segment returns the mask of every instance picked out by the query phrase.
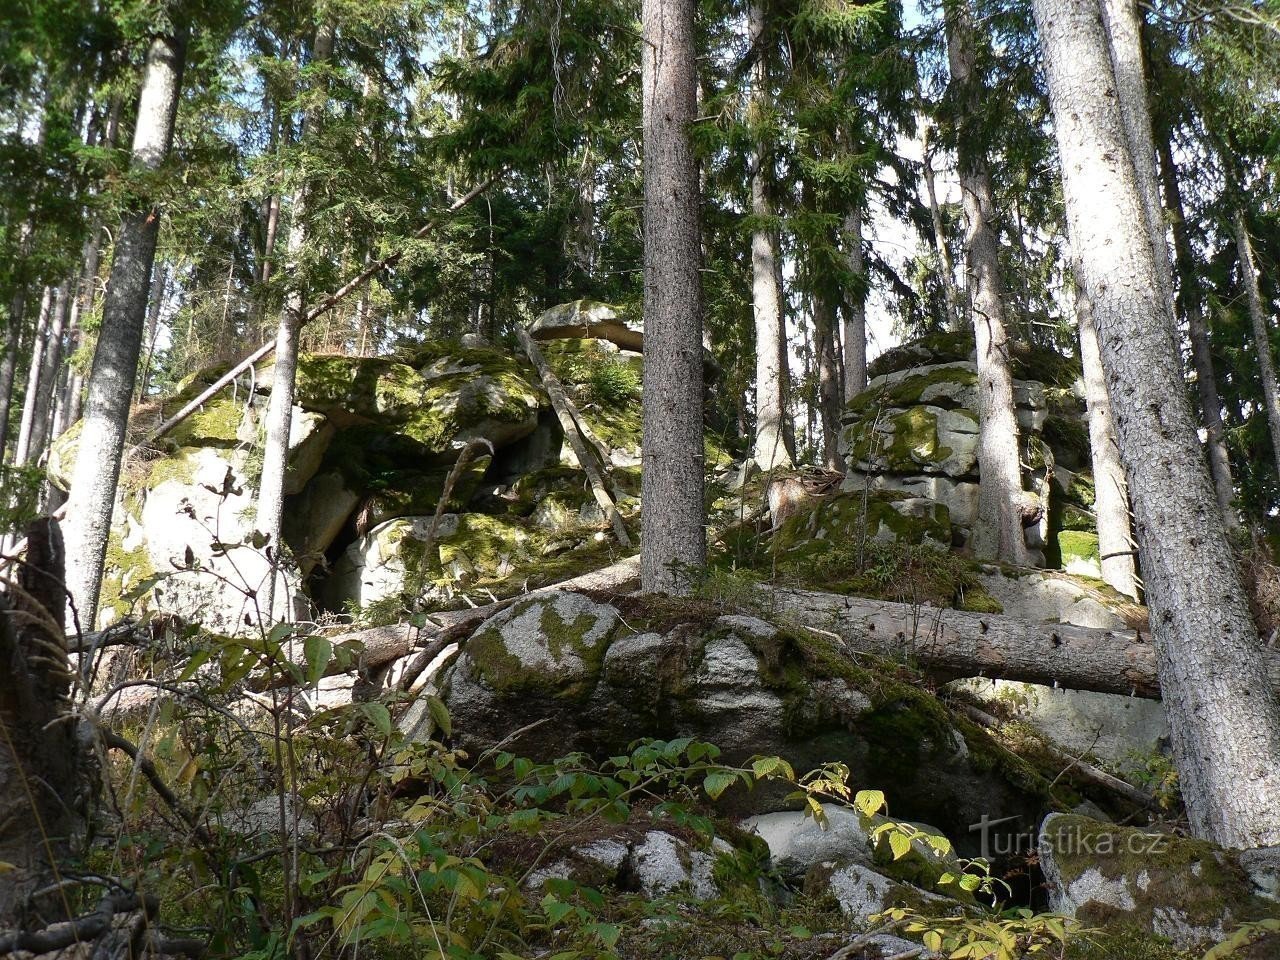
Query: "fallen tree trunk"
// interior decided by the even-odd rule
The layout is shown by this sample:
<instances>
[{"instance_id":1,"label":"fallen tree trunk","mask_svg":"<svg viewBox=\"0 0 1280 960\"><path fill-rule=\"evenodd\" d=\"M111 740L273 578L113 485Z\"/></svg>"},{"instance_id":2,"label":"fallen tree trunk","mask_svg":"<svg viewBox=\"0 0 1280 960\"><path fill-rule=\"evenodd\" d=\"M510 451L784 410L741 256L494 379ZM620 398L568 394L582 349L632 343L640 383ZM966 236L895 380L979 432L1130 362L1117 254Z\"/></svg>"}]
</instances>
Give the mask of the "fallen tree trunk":
<instances>
[{"instance_id":1,"label":"fallen tree trunk","mask_svg":"<svg viewBox=\"0 0 1280 960\"><path fill-rule=\"evenodd\" d=\"M562 384L529 334L521 328L517 328L516 335L527 356L538 372L564 434L588 479L594 498L611 525L618 541L623 547L630 548L632 544L614 500L607 489L601 470L597 465L574 413L574 407Z\"/></svg>"},{"instance_id":2,"label":"fallen tree trunk","mask_svg":"<svg viewBox=\"0 0 1280 960\"><path fill-rule=\"evenodd\" d=\"M911 660L927 673L946 680L979 676L1154 699L1160 696L1155 649L1150 637L1132 629L1111 630L1056 623L1036 623L1011 617L919 606L766 585L759 587L762 600L772 611L801 624L836 634L854 651ZM1266 657L1274 691L1280 694L1280 655L1267 651Z\"/></svg>"}]
</instances>

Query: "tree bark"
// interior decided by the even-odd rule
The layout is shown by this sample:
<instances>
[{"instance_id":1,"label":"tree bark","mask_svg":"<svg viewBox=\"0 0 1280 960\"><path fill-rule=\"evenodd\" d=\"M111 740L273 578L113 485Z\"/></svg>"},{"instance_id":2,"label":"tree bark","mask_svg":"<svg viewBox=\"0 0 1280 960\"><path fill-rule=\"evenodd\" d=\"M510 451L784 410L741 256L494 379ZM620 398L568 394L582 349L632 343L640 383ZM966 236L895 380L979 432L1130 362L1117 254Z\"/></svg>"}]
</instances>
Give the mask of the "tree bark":
<instances>
[{"instance_id":1,"label":"tree bark","mask_svg":"<svg viewBox=\"0 0 1280 960\"><path fill-rule=\"evenodd\" d=\"M1085 292L1078 287L1076 297L1077 321L1095 491L1094 511L1099 540L1099 550L1102 579L1119 592L1136 600L1139 594L1131 526L1127 478L1121 461L1091 305Z\"/></svg>"},{"instance_id":2,"label":"tree bark","mask_svg":"<svg viewBox=\"0 0 1280 960\"><path fill-rule=\"evenodd\" d=\"M1258 273L1251 240L1242 212L1238 208L1233 215L1233 229L1238 253L1240 282L1245 294L1262 384L1266 417L1278 476L1280 476L1280 401L1267 319L1259 286Z\"/></svg>"},{"instance_id":3,"label":"tree bark","mask_svg":"<svg viewBox=\"0 0 1280 960\"><path fill-rule=\"evenodd\" d=\"M647 592L687 593L690 574L706 565L704 486L701 251L700 246L700 192L697 162L690 144L690 127L696 117L695 0L643 0L642 77L644 216L644 306L645 360L643 378L642 564L642 586Z\"/></svg>"},{"instance_id":4,"label":"tree bark","mask_svg":"<svg viewBox=\"0 0 1280 960\"><path fill-rule=\"evenodd\" d=\"M1193 833L1226 846L1249 847L1280 843L1280 702L1272 696L1264 656L1200 449L1196 428L1182 383L1173 333L1173 318L1150 239L1143 199L1125 133L1101 10L1095 0L1033 0L1062 164L1066 210L1081 265L1081 280L1092 302L1122 458L1128 473L1150 612L1177 767Z\"/></svg>"},{"instance_id":5,"label":"tree bark","mask_svg":"<svg viewBox=\"0 0 1280 960\"><path fill-rule=\"evenodd\" d=\"M1194 255L1190 244L1176 166L1168 138L1161 137L1160 154L1163 190L1166 205L1170 213L1178 280L1177 304L1187 325L1197 392L1206 433L1206 454L1217 500L1229 529L1239 528L1240 522L1234 503L1235 496L1233 475L1226 443L1220 396Z\"/></svg>"},{"instance_id":6,"label":"tree bark","mask_svg":"<svg viewBox=\"0 0 1280 960\"><path fill-rule=\"evenodd\" d=\"M978 452L980 482L978 514L973 527L972 546L975 556L1026 566L1031 562L1023 531L1023 495L1020 452L998 252L993 192L986 162L976 138L975 127L982 82L976 74L976 48L969 0L949 0L946 17L947 42L951 79L960 96L958 170L967 224L966 243L967 270L975 336L980 434Z\"/></svg>"},{"instance_id":7,"label":"tree bark","mask_svg":"<svg viewBox=\"0 0 1280 960\"><path fill-rule=\"evenodd\" d=\"M16 379L19 342L21 338L22 318L20 314L10 311L11 320L5 338L2 357L0 357L0 464L4 463L9 431L8 424L13 394L13 390ZM15 295L15 301L20 299Z\"/></svg>"},{"instance_id":8,"label":"tree bark","mask_svg":"<svg viewBox=\"0 0 1280 960\"><path fill-rule=\"evenodd\" d=\"M774 161L772 146L761 132L756 138L751 177L752 213L755 223L751 238L752 270L752 302L755 331L756 416L753 457L763 471L794 466L794 447L788 440L784 425L787 417L786 386L788 375L781 280L781 272L778 268L778 243L769 193ZM762 47L766 24L763 0L753 0L748 11L749 39L753 48L758 48L753 74L753 97L749 115L755 124L761 125L770 106L768 59Z\"/></svg>"},{"instance_id":9,"label":"tree bark","mask_svg":"<svg viewBox=\"0 0 1280 960\"><path fill-rule=\"evenodd\" d=\"M844 375L844 397L846 401L867 388L866 302L867 298L867 274L863 248L863 231L862 210L855 208L846 217L844 223L844 236L846 259L853 282L846 291L844 304L843 345Z\"/></svg>"},{"instance_id":10,"label":"tree bark","mask_svg":"<svg viewBox=\"0 0 1280 960\"><path fill-rule=\"evenodd\" d=\"M1146 227L1157 267L1162 293L1172 306L1173 301L1172 280L1163 209L1161 205L1155 161L1155 152L1149 106L1147 78L1141 36L1141 18L1137 0L1102 0L1103 18L1109 42L1108 46L1122 119L1145 216Z\"/></svg>"},{"instance_id":11,"label":"tree bark","mask_svg":"<svg viewBox=\"0 0 1280 960\"><path fill-rule=\"evenodd\" d=\"M279 563L283 546L281 536L285 482L299 354L300 331L305 319L305 292L297 277L297 264L307 240L308 188L303 182L292 199L286 253L292 277L279 320L276 339L274 372L266 416L263 461L256 504L255 528L266 536L269 547L275 554L275 561L265 580L265 611L273 620L276 614L275 593L276 579L275 564ZM324 62L332 55L335 28L330 22L319 25L312 43L312 63ZM315 134L319 115L313 111L305 117L300 135L300 142Z\"/></svg>"},{"instance_id":12,"label":"tree bark","mask_svg":"<svg viewBox=\"0 0 1280 960\"><path fill-rule=\"evenodd\" d=\"M68 583L74 604L86 629L94 625L129 412L138 370L149 283L159 228L159 211L144 205L125 214L119 227L98 340L89 380L82 436L72 477L68 511ZM132 148L132 165L139 170L157 169L170 151L187 44L185 32L153 38L147 53Z\"/></svg>"},{"instance_id":13,"label":"tree bark","mask_svg":"<svg viewBox=\"0 0 1280 960\"><path fill-rule=\"evenodd\" d=\"M836 339L837 313L836 304L823 284L819 283L811 294L818 379L818 403L822 432L822 450L824 467L843 474L845 466L839 454L841 381Z\"/></svg>"},{"instance_id":14,"label":"tree bark","mask_svg":"<svg viewBox=\"0 0 1280 960\"><path fill-rule=\"evenodd\" d=\"M14 465L24 466L30 458L31 444L41 389L41 378L44 368L43 357L48 347L49 333L54 303L54 288L45 286L42 295L40 308L37 318L27 374L27 384L13 460Z\"/></svg>"}]
</instances>

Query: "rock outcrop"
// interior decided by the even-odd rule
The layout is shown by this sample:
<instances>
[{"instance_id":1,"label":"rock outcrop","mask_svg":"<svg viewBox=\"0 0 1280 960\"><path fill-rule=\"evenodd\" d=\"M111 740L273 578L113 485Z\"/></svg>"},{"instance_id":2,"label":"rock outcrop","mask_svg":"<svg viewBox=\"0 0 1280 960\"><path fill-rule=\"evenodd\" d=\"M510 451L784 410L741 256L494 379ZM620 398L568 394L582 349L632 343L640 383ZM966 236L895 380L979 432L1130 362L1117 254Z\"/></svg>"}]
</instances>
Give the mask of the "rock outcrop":
<instances>
[{"instance_id":1,"label":"rock outcrop","mask_svg":"<svg viewBox=\"0 0 1280 960\"><path fill-rule=\"evenodd\" d=\"M835 760L849 765L852 783L886 789L894 815L936 823L963 843L969 826L986 816L1032 817L1046 803L1045 782L1037 771L951 712L931 695L897 676L890 665L859 665L821 637L795 634L750 616L720 616L712 606L685 603L665 610L656 600L634 610L599 602L579 594L565 593L519 602L486 623L467 641L442 686L460 743L477 754L528 726L509 749L543 760L577 749L601 755L616 754L640 735L664 738L690 736L718 744L732 762L760 754L783 756L800 772ZM750 812L779 808L787 791L762 786L749 796Z\"/></svg>"},{"instance_id":2,"label":"rock outcrop","mask_svg":"<svg viewBox=\"0 0 1280 960\"><path fill-rule=\"evenodd\" d=\"M931 502L947 509L956 546L966 542L976 517L978 502L978 461L977 376L971 335L936 334L890 350L871 365L868 389L849 400L842 418L841 450L848 466L845 491L893 491L905 500ZM1027 544L1042 554L1047 565L1098 577L1097 540L1090 514L1092 499L1087 432L1082 395L1074 362L1049 350L1040 349L1013 356L1015 402L1025 463L1029 465L1025 508Z\"/></svg>"}]
</instances>

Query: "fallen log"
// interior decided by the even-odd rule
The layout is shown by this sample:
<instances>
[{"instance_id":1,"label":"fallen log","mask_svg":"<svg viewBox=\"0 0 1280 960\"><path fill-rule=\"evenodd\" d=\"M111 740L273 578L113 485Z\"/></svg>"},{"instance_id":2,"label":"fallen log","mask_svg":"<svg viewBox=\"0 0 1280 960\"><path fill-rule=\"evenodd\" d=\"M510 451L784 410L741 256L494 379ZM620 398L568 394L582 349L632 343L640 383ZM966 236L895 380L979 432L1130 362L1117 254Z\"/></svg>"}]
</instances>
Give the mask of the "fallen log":
<instances>
[{"instance_id":1,"label":"fallen log","mask_svg":"<svg viewBox=\"0 0 1280 960\"><path fill-rule=\"evenodd\" d=\"M516 335L527 356L538 372L563 432L588 479L594 497L603 514L610 522L616 538L623 547L630 548L632 544L614 500L607 489L603 475L582 432L579 421L574 415L574 407L561 382L534 341L524 329L517 328Z\"/></svg>"},{"instance_id":2,"label":"fallen log","mask_svg":"<svg viewBox=\"0 0 1280 960\"><path fill-rule=\"evenodd\" d=\"M800 624L834 633L854 651L913 661L928 674L947 680L978 676L1154 699L1160 696L1155 647L1150 636L1132 629L1109 630L1058 623L1038 623L1005 616L919 606L762 584L758 592L766 610ZM1264 651L1274 690L1280 695L1280 653Z\"/></svg>"}]
</instances>

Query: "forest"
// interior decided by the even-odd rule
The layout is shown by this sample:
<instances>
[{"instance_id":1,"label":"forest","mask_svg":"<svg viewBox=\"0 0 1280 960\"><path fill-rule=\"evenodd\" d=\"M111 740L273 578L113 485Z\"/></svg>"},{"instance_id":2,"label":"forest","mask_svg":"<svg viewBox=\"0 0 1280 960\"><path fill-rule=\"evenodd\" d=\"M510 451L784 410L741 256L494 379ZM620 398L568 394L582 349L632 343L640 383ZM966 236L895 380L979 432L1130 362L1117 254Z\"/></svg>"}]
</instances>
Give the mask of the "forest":
<instances>
[{"instance_id":1,"label":"forest","mask_svg":"<svg viewBox=\"0 0 1280 960\"><path fill-rule=\"evenodd\" d=\"M406 956L458 960L1111 960L1280 959L1280 1L1272 0L12 0L0 8L0 959L344 960Z\"/></svg>"}]
</instances>

